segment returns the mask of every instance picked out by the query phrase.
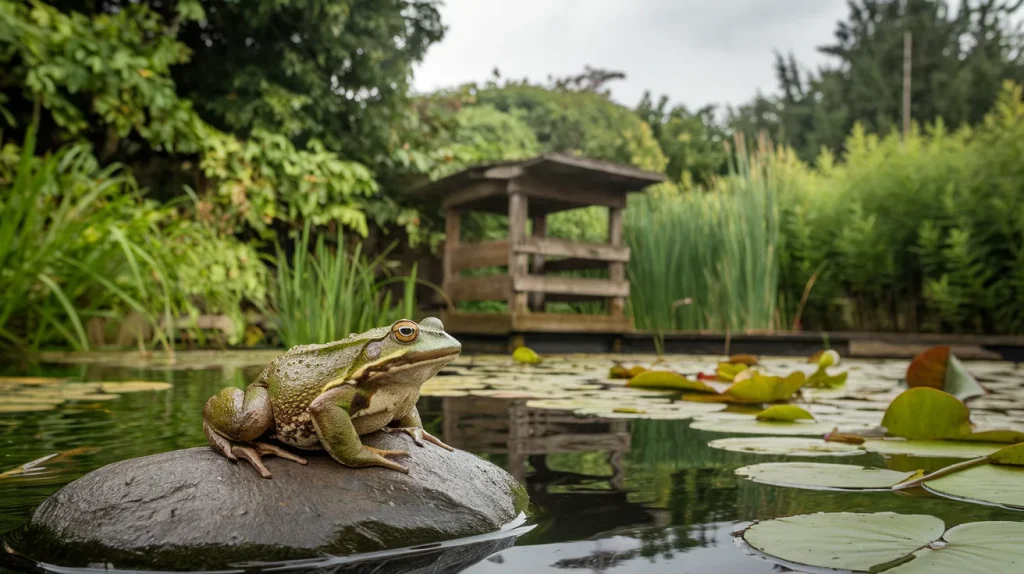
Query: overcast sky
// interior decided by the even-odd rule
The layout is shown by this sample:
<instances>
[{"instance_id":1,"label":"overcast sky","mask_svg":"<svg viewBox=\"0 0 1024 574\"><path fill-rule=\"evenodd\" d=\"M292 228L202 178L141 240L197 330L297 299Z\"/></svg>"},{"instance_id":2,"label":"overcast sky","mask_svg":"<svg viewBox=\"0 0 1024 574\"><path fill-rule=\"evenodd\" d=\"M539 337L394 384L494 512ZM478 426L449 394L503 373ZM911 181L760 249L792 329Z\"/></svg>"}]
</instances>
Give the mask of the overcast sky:
<instances>
[{"instance_id":1,"label":"overcast sky","mask_svg":"<svg viewBox=\"0 0 1024 574\"><path fill-rule=\"evenodd\" d=\"M760 91L767 93L775 89L772 51L793 52L802 65L815 67L825 60L814 49L831 41L836 21L846 15L846 0L445 0L440 12L448 30L445 40L431 47L424 61L415 71L414 89L421 92L487 79L496 66L504 77L545 81L549 75L563 76L582 72L585 65L626 72L627 79L611 84L613 98L626 105L635 105L646 88L693 108L709 103L743 103Z\"/></svg>"}]
</instances>

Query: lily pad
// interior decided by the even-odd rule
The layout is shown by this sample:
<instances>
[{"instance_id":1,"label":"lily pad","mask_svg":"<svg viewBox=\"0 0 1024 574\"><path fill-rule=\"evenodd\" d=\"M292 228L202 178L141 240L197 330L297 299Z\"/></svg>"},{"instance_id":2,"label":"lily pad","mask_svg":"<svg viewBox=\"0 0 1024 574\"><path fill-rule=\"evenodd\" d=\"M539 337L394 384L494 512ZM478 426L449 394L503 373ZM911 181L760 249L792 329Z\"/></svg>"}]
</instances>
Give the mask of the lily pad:
<instances>
[{"instance_id":1,"label":"lily pad","mask_svg":"<svg viewBox=\"0 0 1024 574\"><path fill-rule=\"evenodd\" d=\"M758 364L759 360L757 356L750 354L737 354L729 357L727 363L732 364L741 364L749 366L753 366Z\"/></svg>"},{"instance_id":2,"label":"lily pad","mask_svg":"<svg viewBox=\"0 0 1024 574\"><path fill-rule=\"evenodd\" d=\"M920 387L907 390L898 396L890 405L886 411L882 421L882 426L886 427L891 436L917 440L950 439L970 435L973 431L970 419L970 412L966 405L954 396L939 390L927 387Z\"/></svg>"},{"instance_id":3,"label":"lily pad","mask_svg":"<svg viewBox=\"0 0 1024 574\"><path fill-rule=\"evenodd\" d=\"M786 437L734 437L713 440L708 443L709 447L735 452L752 454L792 456L797 457L844 456L855 456L865 452L860 446L831 442L819 439Z\"/></svg>"},{"instance_id":4,"label":"lily pad","mask_svg":"<svg viewBox=\"0 0 1024 574\"><path fill-rule=\"evenodd\" d=\"M723 419L711 419L698 420L691 424L691 428L704 431L734 434L753 434L770 436L775 435L798 436L823 436L834 428L833 424L826 423L802 422L761 421L754 419L743 420Z\"/></svg>"},{"instance_id":5,"label":"lily pad","mask_svg":"<svg viewBox=\"0 0 1024 574\"><path fill-rule=\"evenodd\" d=\"M949 346L937 346L924 351L915 358L908 367L906 377L908 388L931 388L944 391L962 400L986 394L986 390L969 374L964 366L951 351Z\"/></svg>"},{"instance_id":6,"label":"lily pad","mask_svg":"<svg viewBox=\"0 0 1024 574\"><path fill-rule=\"evenodd\" d=\"M750 378L735 383L727 389L724 393L745 401L766 403L784 401L788 399L801 387L806 383L806 374L797 371L784 378L776 376L767 376L755 371Z\"/></svg>"},{"instance_id":7,"label":"lily pad","mask_svg":"<svg viewBox=\"0 0 1024 574\"><path fill-rule=\"evenodd\" d=\"M835 366L839 364L840 360L840 355L834 350L830 349L817 352L809 358L807 362L813 364L817 364L822 369L831 366Z\"/></svg>"},{"instance_id":8,"label":"lily pad","mask_svg":"<svg viewBox=\"0 0 1024 574\"><path fill-rule=\"evenodd\" d=\"M66 382L68 378L35 377L0 377L0 385L46 385Z\"/></svg>"},{"instance_id":9,"label":"lily pad","mask_svg":"<svg viewBox=\"0 0 1024 574\"><path fill-rule=\"evenodd\" d=\"M100 389L105 393L124 393L150 391L160 391L172 388L171 383L152 381L122 381L120 382L104 382L99 384Z\"/></svg>"},{"instance_id":10,"label":"lily pad","mask_svg":"<svg viewBox=\"0 0 1024 574\"><path fill-rule=\"evenodd\" d=\"M760 421L781 421L790 422L800 420L809 420L814 421L815 419L813 415L804 409L794 405L775 405L757 414L756 419Z\"/></svg>"},{"instance_id":11,"label":"lily pad","mask_svg":"<svg viewBox=\"0 0 1024 574\"><path fill-rule=\"evenodd\" d=\"M530 348L524 346L520 346L515 349L512 354L513 358L516 362L527 364L538 364L541 360L538 354Z\"/></svg>"},{"instance_id":12,"label":"lily pad","mask_svg":"<svg viewBox=\"0 0 1024 574\"><path fill-rule=\"evenodd\" d=\"M720 380L731 382L741 373L749 368L745 363L734 363L722 362L718 364L717 371L717 375Z\"/></svg>"},{"instance_id":13,"label":"lily pad","mask_svg":"<svg viewBox=\"0 0 1024 574\"><path fill-rule=\"evenodd\" d=\"M800 515L758 522L746 529L742 535L747 544L767 555L792 563L818 567L862 572L883 570L882 566L899 561L941 537L945 529L943 520L927 515L906 515L889 512L875 513L856 513L841 512Z\"/></svg>"},{"instance_id":14,"label":"lily pad","mask_svg":"<svg viewBox=\"0 0 1024 574\"><path fill-rule=\"evenodd\" d=\"M998 451L1006 445L1001 444L963 441L932 440L868 439L862 445L868 451L886 455L904 455L916 457L943 458L958 458L971 459L989 455Z\"/></svg>"},{"instance_id":15,"label":"lily pad","mask_svg":"<svg viewBox=\"0 0 1024 574\"><path fill-rule=\"evenodd\" d=\"M658 371L650 370L642 373L630 379L627 385L628 387L666 389L675 389L695 391L711 393L717 393L720 391L709 385L699 381L689 379L677 373L669 371Z\"/></svg>"},{"instance_id":16,"label":"lily pad","mask_svg":"<svg viewBox=\"0 0 1024 574\"><path fill-rule=\"evenodd\" d=\"M823 366L814 373L808 377L805 386L813 388L836 389L845 386L849 373L845 371L834 375L829 375Z\"/></svg>"},{"instance_id":17,"label":"lily pad","mask_svg":"<svg viewBox=\"0 0 1024 574\"><path fill-rule=\"evenodd\" d=\"M736 470L736 474L757 482L771 485L815 489L840 490L878 490L889 491L892 486L921 474L916 472L898 472L886 469L870 468L855 465L833 464L806 462L783 462L779 463L764 463L743 467Z\"/></svg>"},{"instance_id":18,"label":"lily pad","mask_svg":"<svg viewBox=\"0 0 1024 574\"><path fill-rule=\"evenodd\" d=\"M1024 523L1007 521L993 521L961 524L952 528L943 535L944 544L931 545L914 553L914 559L885 572L892 574L960 574L968 572L982 572L991 573L1020 571L1024 561L1024 545L1020 544L1024 536Z\"/></svg>"},{"instance_id":19,"label":"lily pad","mask_svg":"<svg viewBox=\"0 0 1024 574\"><path fill-rule=\"evenodd\" d=\"M1024 468L990 464L981 464L935 479L925 481L923 485L929 491L939 495L985 504L997 505L1016 509L1024 510Z\"/></svg>"}]
</instances>

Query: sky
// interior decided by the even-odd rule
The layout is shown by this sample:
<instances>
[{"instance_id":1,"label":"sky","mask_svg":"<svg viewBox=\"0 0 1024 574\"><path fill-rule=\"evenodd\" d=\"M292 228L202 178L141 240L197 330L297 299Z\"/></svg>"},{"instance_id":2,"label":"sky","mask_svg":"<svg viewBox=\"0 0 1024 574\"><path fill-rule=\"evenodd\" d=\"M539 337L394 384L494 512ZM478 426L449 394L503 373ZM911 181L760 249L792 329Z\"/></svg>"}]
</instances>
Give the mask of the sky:
<instances>
[{"instance_id":1,"label":"sky","mask_svg":"<svg viewBox=\"0 0 1024 574\"><path fill-rule=\"evenodd\" d=\"M625 72L626 79L609 84L614 100L633 107L646 89L694 109L709 103L741 104L757 94L775 91L774 52L793 53L802 66L815 68L827 60L815 48L831 42L836 22L847 14L846 0L445 0L441 8L442 21L449 27L445 39L430 48L424 61L414 71L414 90L421 92L488 79L496 66L504 77L545 82L549 75L564 76L581 73L586 65Z\"/></svg>"}]
</instances>

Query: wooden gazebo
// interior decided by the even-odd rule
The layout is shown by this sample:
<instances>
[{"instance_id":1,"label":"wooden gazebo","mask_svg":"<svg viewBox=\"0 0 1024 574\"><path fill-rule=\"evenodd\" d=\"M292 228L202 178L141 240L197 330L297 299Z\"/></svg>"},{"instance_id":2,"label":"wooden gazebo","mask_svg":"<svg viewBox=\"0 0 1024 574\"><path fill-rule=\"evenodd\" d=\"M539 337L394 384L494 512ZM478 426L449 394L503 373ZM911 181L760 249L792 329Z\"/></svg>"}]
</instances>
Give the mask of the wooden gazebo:
<instances>
[{"instance_id":1,"label":"wooden gazebo","mask_svg":"<svg viewBox=\"0 0 1024 574\"><path fill-rule=\"evenodd\" d=\"M453 304L463 301L508 301L508 313L467 313L450 307L441 314L447 330L454 333L503 334L522 332L565 332L624 333L632 328L623 310L630 288L624 272L631 253L623 243L622 215L627 194L664 180L663 175L613 163L548 152L532 159L477 166L426 185L414 191L419 197L439 200L445 212L446 236L443 259L443 291ZM574 242L546 237L546 218L549 213L590 206L601 206L609 208L609 240L606 244ZM508 217L508 239L467 244L460 239L462 214L474 211L497 213ZM580 301L610 300L608 315L566 315L543 312L545 301ZM548 275L555 271L607 268L608 278L581 278ZM462 271L487 267L507 267L507 273L467 277ZM528 231L527 221L532 220L532 233Z\"/></svg>"}]
</instances>

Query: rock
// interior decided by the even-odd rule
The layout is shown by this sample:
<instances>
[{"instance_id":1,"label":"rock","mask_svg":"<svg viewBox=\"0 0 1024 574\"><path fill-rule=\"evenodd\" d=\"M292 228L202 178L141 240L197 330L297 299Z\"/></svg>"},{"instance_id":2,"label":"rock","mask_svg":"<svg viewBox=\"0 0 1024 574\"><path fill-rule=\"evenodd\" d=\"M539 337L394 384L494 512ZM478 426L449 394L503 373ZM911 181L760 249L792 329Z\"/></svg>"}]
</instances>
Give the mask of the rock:
<instances>
[{"instance_id":1,"label":"rock","mask_svg":"<svg viewBox=\"0 0 1024 574\"><path fill-rule=\"evenodd\" d=\"M411 456L398 459L411 470L408 475L381 468L352 469L340 465L322 453L307 453L308 466L270 457L264 459L274 478L263 480L247 462L232 463L205 446L117 462L92 472L64 487L36 509L29 524L9 539L10 545L33 560L62 565L111 564L115 567L193 569L223 568L240 562L298 560L332 555L341 556L435 543L497 531L526 509L526 493L513 477L498 467L464 451L449 452L431 444L418 448L407 435L376 433L363 438L366 444L383 449L408 450ZM437 559L448 569L461 552L476 561L484 558L463 547L456 554ZM475 546L492 553L500 544L489 540Z\"/></svg>"}]
</instances>

